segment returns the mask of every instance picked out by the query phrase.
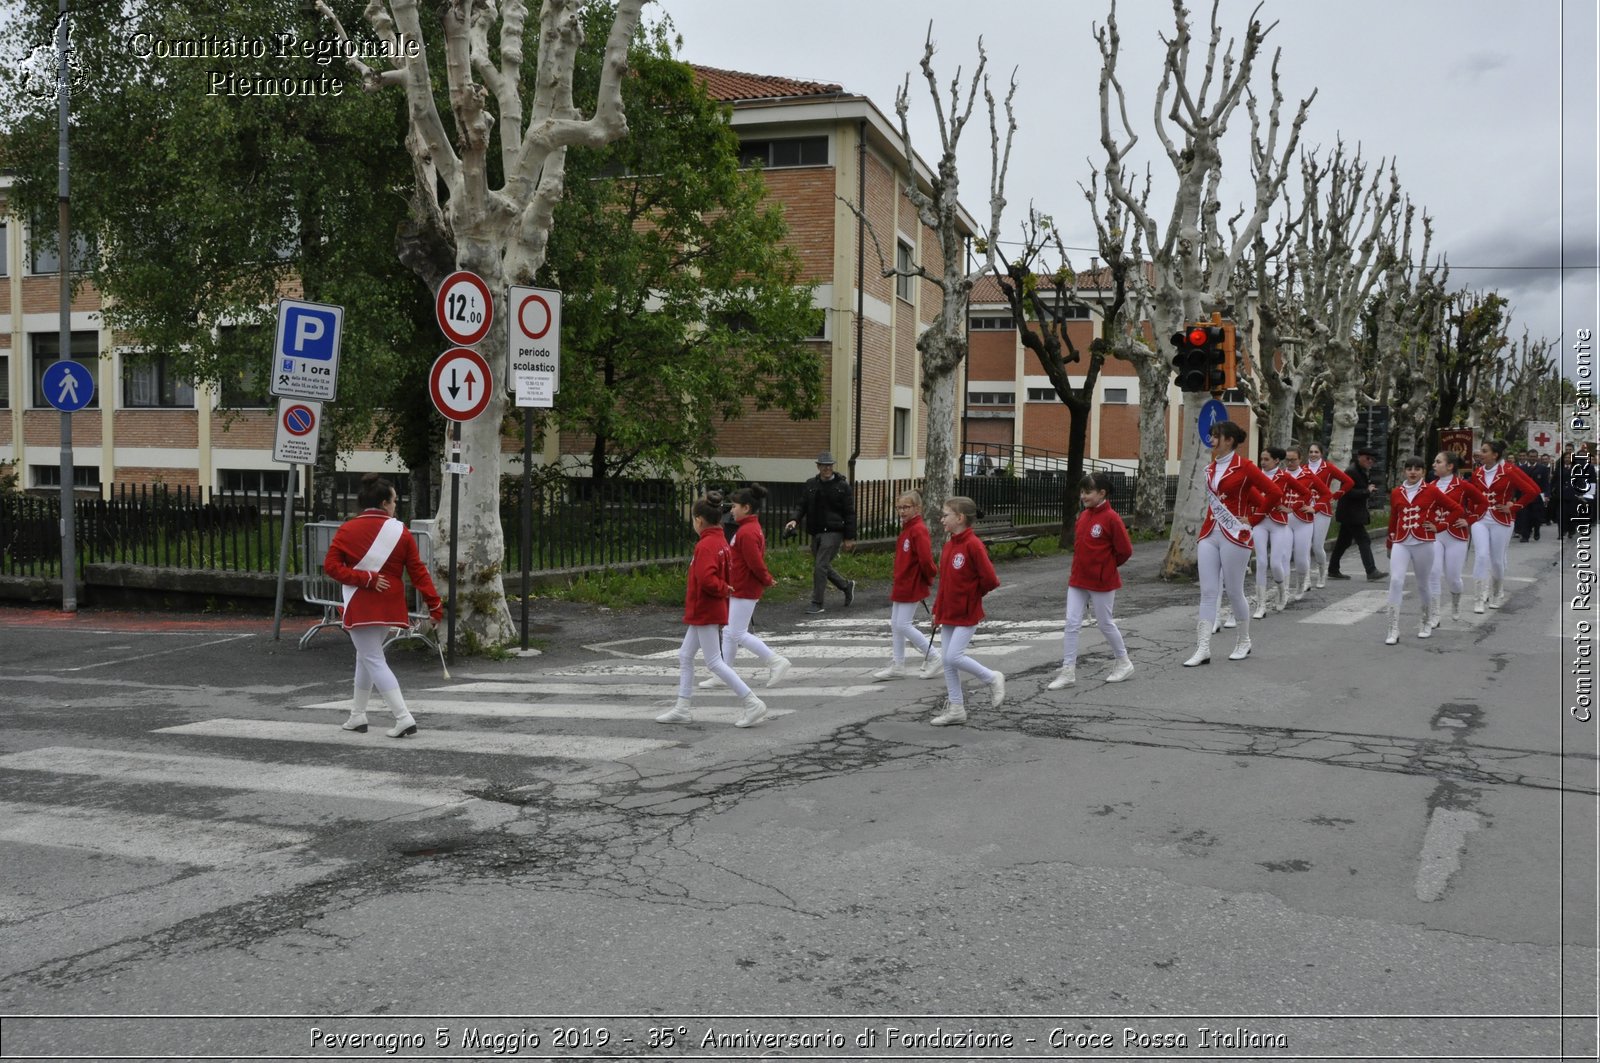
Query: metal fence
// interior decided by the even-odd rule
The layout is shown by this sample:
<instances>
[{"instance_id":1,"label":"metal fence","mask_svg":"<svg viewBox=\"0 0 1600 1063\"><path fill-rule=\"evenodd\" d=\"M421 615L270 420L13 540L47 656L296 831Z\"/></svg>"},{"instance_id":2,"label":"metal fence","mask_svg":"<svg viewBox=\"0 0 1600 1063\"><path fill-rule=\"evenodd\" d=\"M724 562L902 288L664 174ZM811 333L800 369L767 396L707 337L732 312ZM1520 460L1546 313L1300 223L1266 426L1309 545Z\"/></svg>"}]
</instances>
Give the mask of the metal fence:
<instances>
[{"instance_id":1,"label":"metal fence","mask_svg":"<svg viewBox=\"0 0 1600 1063\"><path fill-rule=\"evenodd\" d=\"M74 500L78 566L105 563L247 572L276 572L282 532L282 498L270 493L213 494L207 501L196 488L117 485L109 498L81 497ZM687 556L695 545L690 515L693 502L712 487L730 493L741 483L699 484L662 480L595 481L572 477L535 486L530 558L533 570L616 564ZM60 497L0 493L0 575L60 577ZM955 493L971 496L986 516L1009 516L1017 524L1059 523L1072 485L1063 473L1031 470L1024 476L966 476L957 481ZM920 478L855 483L858 539L892 538L899 526L893 503L903 491L922 487ZM782 528L800 506L804 483L770 483L760 520L770 543L780 544ZM501 513L506 545L505 572L521 568L520 478L504 480ZM297 512L291 532L290 574L304 572L304 515ZM1132 510L1134 479L1114 472L1112 502L1124 514ZM1166 477L1169 512L1177 477ZM807 540L802 526L798 542Z\"/></svg>"}]
</instances>

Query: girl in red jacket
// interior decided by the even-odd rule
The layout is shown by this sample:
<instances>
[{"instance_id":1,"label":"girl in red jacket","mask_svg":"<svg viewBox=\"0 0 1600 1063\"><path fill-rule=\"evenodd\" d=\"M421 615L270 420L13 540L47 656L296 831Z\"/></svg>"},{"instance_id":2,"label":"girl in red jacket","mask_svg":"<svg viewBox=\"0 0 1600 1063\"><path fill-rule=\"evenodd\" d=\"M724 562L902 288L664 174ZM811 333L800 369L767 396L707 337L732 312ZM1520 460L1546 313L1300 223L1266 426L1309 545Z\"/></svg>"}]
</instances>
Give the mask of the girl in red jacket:
<instances>
[{"instance_id":1,"label":"girl in red jacket","mask_svg":"<svg viewBox=\"0 0 1600 1063\"><path fill-rule=\"evenodd\" d=\"M891 594L892 661L889 666L873 673L875 681L905 677L905 648L908 641L925 658L918 678L928 679L942 671L942 659L939 653L931 650L930 641L915 626L916 607L928 597L937 570L932 556L930 535L921 513L922 501L920 493L913 490L900 495L896 501L896 511L903 524L896 547Z\"/></svg>"},{"instance_id":2,"label":"girl in red jacket","mask_svg":"<svg viewBox=\"0 0 1600 1063\"><path fill-rule=\"evenodd\" d=\"M1245 440L1245 431L1233 422L1223 421L1212 426L1212 460L1205 473L1207 511L1197 536L1197 557L1201 594L1196 630L1198 644L1195 653L1182 663L1186 668L1210 664L1210 645L1220 597L1227 595L1237 620L1239 636L1229 660L1243 660L1251 651L1249 624L1251 614L1243 590L1245 569L1253 548L1252 530L1247 519L1251 508L1273 509L1283 500L1281 488L1236 450Z\"/></svg>"},{"instance_id":3,"label":"girl in red jacket","mask_svg":"<svg viewBox=\"0 0 1600 1063\"><path fill-rule=\"evenodd\" d=\"M1486 605L1497 610L1505 602L1504 581L1508 545L1513 532L1513 523L1517 510L1540 495L1538 484L1514 464L1501 460L1507 445L1504 440L1484 440L1477 453L1483 465L1472 473L1472 481L1488 499L1488 507L1482 518L1472 525L1471 533L1474 555L1474 576L1479 588L1473 612L1483 613Z\"/></svg>"},{"instance_id":4,"label":"girl in red jacket","mask_svg":"<svg viewBox=\"0 0 1600 1063\"><path fill-rule=\"evenodd\" d=\"M1050 690L1059 690L1075 682L1078 637L1086 604L1091 608L1116 660L1105 682L1122 682L1134 673L1120 631L1113 619L1115 592L1122 584L1117 569L1132 556L1131 542L1123 522L1107 500L1112 485L1108 475L1093 472L1084 477L1080 486L1081 511L1077 519L1067 595L1063 644L1063 664L1057 676L1047 685Z\"/></svg>"},{"instance_id":5,"label":"girl in red jacket","mask_svg":"<svg viewBox=\"0 0 1600 1063\"><path fill-rule=\"evenodd\" d=\"M749 630L754 611L766 588L776 583L765 563L766 540L758 516L761 504L769 492L762 485L753 484L732 493L731 510L736 529L730 543L732 596L728 604L728 620L722 636L722 657L731 667L739 649L743 647L756 654L768 670L766 686L771 687L791 668L791 662L771 649ZM698 684L703 689L725 685L722 679L714 675Z\"/></svg>"},{"instance_id":6,"label":"girl in red jacket","mask_svg":"<svg viewBox=\"0 0 1600 1063\"><path fill-rule=\"evenodd\" d=\"M739 727L751 727L766 715L767 707L722 658L718 628L727 622L729 614L728 600L733 595L731 550L720 525L721 495L712 491L692 506L692 523L698 537L687 578L684 619L687 629L679 652L680 684L675 707L654 718L661 723L691 723L695 655L702 655L708 668L742 699L744 710L734 724Z\"/></svg>"},{"instance_id":7,"label":"girl in red jacket","mask_svg":"<svg viewBox=\"0 0 1600 1063\"><path fill-rule=\"evenodd\" d=\"M972 674L991 688L992 707L998 707L1004 698L1004 674L990 670L965 652L983 613L981 598L1000 585L984 545L970 529L978 510L972 499L957 495L945 501L940 521L948 537L942 549L938 591L933 611L934 624L944 628L944 671L949 699L946 709L928 722L935 726L965 723L966 715L960 672Z\"/></svg>"},{"instance_id":8,"label":"girl in red jacket","mask_svg":"<svg viewBox=\"0 0 1600 1063\"><path fill-rule=\"evenodd\" d=\"M1430 585L1433 604L1430 626L1437 627L1440 622L1440 605L1445 584L1449 584L1452 606L1452 621L1460 622L1460 599L1464 590L1463 571L1472 526L1483 516L1488 504L1487 497L1467 478L1460 475L1460 469L1466 460L1456 452L1442 451L1436 455L1432 466L1436 476L1434 484L1442 494L1462 507L1466 514L1465 519L1444 523L1445 512L1441 509L1437 515L1443 529L1435 536L1435 550Z\"/></svg>"},{"instance_id":9,"label":"girl in red jacket","mask_svg":"<svg viewBox=\"0 0 1600 1063\"><path fill-rule=\"evenodd\" d=\"M1354 480L1336 465L1324 460L1324 452L1320 443L1313 442L1308 445L1306 467L1327 489L1327 495L1315 501L1314 527L1311 542L1311 557L1316 588L1326 588L1327 559L1325 547L1327 532L1332 520L1334 503L1338 496L1354 487Z\"/></svg>"},{"instance_id":10,"label":"girl in red jacket","mask_svg":"<svg viewBox=\"0 0 1600 1063\"><path fill-rule=\"evenodd\" d=\"M1417 638L1430 638L1432 629L1430 622L1432 599L1429 579L1435 554L1435 536L1438 531L1467 517L1463 509L1439 490L1435 484L1423 482L1425 463L1421 457L1413 455L1403 460L1405 480L1391 492L1387 547L1391 560L1387 611L1389 624L1385 644L1392 645L1398 642L1399 613L1408 569L1414 569L1423 613Z\"/></svg>"},{"instance_id":11,"label":"girl in red jacket","mask_svg":"<svg viewBox=\"0 0 1600 1063\"><path fill-rule=\"evenodd\" d=\"M443 615L443 604L409 531L394 516L398 497L391 482L375 473L362 478L357 497L364 511L343 524L335 534L322 566L327 575L344 585L342 624L356 650L353 706L343 730L367 733L366 710L371 690L375 687L393 715L394 725L386 734L399 739L416 734L417 727L400 690L398 680L386 662L383 646L390 629L408 627L410 620L402 577L404 571L424 597L434 623Z\"/></svg>"}]
</instances>

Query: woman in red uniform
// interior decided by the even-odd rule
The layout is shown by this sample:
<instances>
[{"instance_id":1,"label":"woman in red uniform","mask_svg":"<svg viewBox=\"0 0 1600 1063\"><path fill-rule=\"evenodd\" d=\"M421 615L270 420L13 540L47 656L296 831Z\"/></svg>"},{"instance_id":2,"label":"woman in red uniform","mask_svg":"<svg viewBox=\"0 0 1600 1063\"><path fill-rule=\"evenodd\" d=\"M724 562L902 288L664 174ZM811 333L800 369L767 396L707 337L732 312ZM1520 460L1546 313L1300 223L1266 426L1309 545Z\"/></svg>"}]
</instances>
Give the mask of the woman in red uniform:
<instances>
[{"instance_id":1,"label":"woman in red uniform","mask_svg":"<svg viewBox=\"0 0 1600 1063\"><path fill-rule=\"evenodd\" d=\"M1197 554L1201 592L1197 629L1197 650L1183 665L1196 666L1210 663L1210 643L1220 598L1226 592L1238 624L1238 640L1229 660L1242 660L1250 653L1249 619L1251 615L1243 590L1245 569L1252 550L1251 529L1246 518L1250 489L1260 491L1259 502L1269 508L1278 505L1283 495L1278 486L1236 449L1246 439L1242 427L1225 420L1212 427L1212 460L1206 471L1207 512L1198 534Z\"/></svg>"},{"instance_id":2,"label":"woman in red uniform","mask_svg":"<svg viewBox=\"0 0 1600 1063\"><path fill-rule=\"evenodd\" d=\"M1435 522L1443 531L1435 536L1435 553L1430 583L1433 607L1429 622L1431 628L1440 624L1440 606L1444 584L1449 584L1452 604L1452 621L1460 622L1460 601L1464 586L1462 575L1472 525L1480 519L1487 507L1487 497L1468 479L1461 476L1459 470L1465 459L1453 452L1440 451L1435 458L1432 465L1436 476L1434 486L1447 498L1459 505L1466 513L1465 519L1449 523L1445 510L1436 513Z\"/></svg>"},{"instance_id":3,"label":"woman in red uniform","mask_svg":"<svg viewBox=\"0 0 1600 1063\"><path fill-rule=\"evenodd\" d=\"M874 680L888 680L905 676L905 648L908 642L925 657L918 678L931 678L942 670L942 659L939 653L931 650L930 641L915 626L916 607L928 597L937 570L932 555L930 534L921 513L922 496L912 489L896 499L896 509L902 525L896 548L891 591L891 609L892 659L890 665L873 673Z\"/></svg>"},{"instance_id":4,"label":"woman in red uniform","mask_svg":"<svg viewBox=\"0 0 1600 1063\"><path fill-rule=\"evenodd\" d=\"M1113 654L1115 662L1105 682L1121 682L1131 677L1134 671L1120 631L1113 618L1115 591L1122 585L1117 569L1131 557L1132 547L1124 522L1107 501L1113 483L1105 473L1087 473L1080 485L1081 510L1077 520L1066 601L1062 667L1047 689L1058 690L1075 683L1078 640L1085 608L1091 608Z\"/></svg>"},{"instance_id":5,"label":"woman in red uniform","mask_svg":"<svg viewBox=\"0 0 1600 1063\"><path fill-rule=\"evenodd\" d=\"M1462 508L1439 491L1434 484L1423 482L1425 464L1421 456L1407 456L1403 463L1405 481L1391 491L1387 546L1391 560L1387 611L1388 627L1385 643L1391 646L1398 641L1399 615L1408 568L1415 571L1423 615L1417 638L1431 637L1430 619L1432 599L1429 579L1435 552L1435 534L1439 528L1467 517ZM1446 525L1437 520L1439 513L1444 513Z\"/></svg>"},{"instance_id":6,"label":"woman in red uniform","mask_svg":"<svg viewBox=\"0 0 1600 1063\"><path fill-rule=\"evenodd\" d=\"M1507 444L1502 440L1485 440L1477 453L1483 464L1473 472L1472 481L1488 498L1488 507L1484 518L1472 525L1472 540L1474 552L1474 576L1479 588L1473 611L1482 614L1486 606L1497 609L1504 603L1504 579L1508 545L1513 532L1514 515L1521 506L1538 497L1540 492L1537 483L1514 464L1501 461Z\"/></svg>"},{"instance_id":7,"label":"woman in red uniform","mask_svg":"<svg viewBox=\"0 0 1600 1063\"><path fill-rule=\"evenodd\" d=\"M1269 507L1259 490L1253 490L1247 496L1248 506L1246 517L1251 526L1256 567L1257 603L1251 618L1262 619L1269 608L1281 612L1286 606L1288 598L1287 582L1293 543L1287 512L1281 504ZM1281 463L1286 454L1284 447L1266 446L1260 451L1260 467L1264 475L1280 484ZM1268 587L1269 574L1272 582L1271 591Z\"/></svg>"},{"instance_id":8,"label":"woman in red uniform","mask_svg":"<svg viewBox=\"0 0 1600 1063\"><path fill-rule=\"evenodd\" d=\"M758 483L734 491L731 497L731 512L736 529L730 543L730 581L734 590L728 604L728 619L722 635L722 658L731 667L740 648L748 649L756 655L767 669L766 687L774 686L791 667L791 662L774 651L749 630L755 609L766 589L776 583L765 563L766 543L758 512L769 491ZM713 675L698 684L703 690L725 685L720 677Z\"/></svg>"},{"instance_id":9,"label":"woman in red uniform","mask_svg":"<svg viewBox=\"0 0 1600 1063\"><path fill-rule=\"evenodd\" d=\"M363 733L368 730L366 710L371 690L375 687L393 715L394 725L386 734L397 739L417 733L416 722L407 708L396 677L386 662L383 646L390 629L408 627L410 620L402 577L404 571L426 600L432 621L439 622L444 608L426 566L421 561L412 535L394 515L398 497L391 482L375 473L362 478L357 498L364 511L343 524L336 533L322 565L327 575L343 585L344 609L342 623L356 650L353 708L342 729Z\"/></svg>"},{"instance_id":10,"label":"woman in red uniform","mask_svg":"<svg viewBox=\"0 0 1600 1063\"><path fill-rule=\"evenodd\" d=\"M1354 486L1354 479L1332 463L1324 460L1324 451L1320 444L1314 442L1308 445L1305 467L1317 477L1327 490L1327 497L1319 497L1314 504L1315 511L1311 544L1311 556L1315 586L1325 588L1327 567L1326 544L1327 532L1333 517L1334 499Z\"/></svg>"},{"instance_id":11,"label":"woman in red uniform","mask_svg":"<svg viewBox=\"0 0 1600 1063\"><path fill-rule=\"evenodd\" d=\"M1292 534L1292 554L1289 589L1294 602L1302 599L1311 581L1311 557L1317 502L1324 502L1330 497L1326 485L1300 463L1301 452L1298 446L1285 448L1285 459L1282 467L1283 475L1277 482L1283 493L1283 505L1289 516L1288 524Z\"/></svg>"},{"instance_id":12,"label":"woman in red uniform","mask_svg":"<svg viewBox=\"0 0 1600 1063\"><path fill-rule=\"evenodd\" d=\"M928 722L936 726L964 723L967 717L960 673L965 671L991 687L992 707L999 707L1004 697L1004 674L989 669L966 653L966 648L984 614L981 599L1000 584L982 541L970 530L978 511L972 499L955 495L945 501L940 521L948 536L942 549L938 590L933 611L935 624L944 627L944 671L949 699L946 709Z\"/></svg>"}]
</instances>

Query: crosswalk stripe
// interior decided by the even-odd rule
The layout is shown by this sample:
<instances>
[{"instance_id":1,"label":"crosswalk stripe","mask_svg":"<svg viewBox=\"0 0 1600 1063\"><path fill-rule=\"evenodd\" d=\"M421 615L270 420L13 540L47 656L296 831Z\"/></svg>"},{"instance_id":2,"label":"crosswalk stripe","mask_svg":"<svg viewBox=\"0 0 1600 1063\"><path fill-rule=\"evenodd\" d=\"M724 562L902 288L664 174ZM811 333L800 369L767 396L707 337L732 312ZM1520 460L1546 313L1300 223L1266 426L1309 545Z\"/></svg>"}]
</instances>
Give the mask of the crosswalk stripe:
<instances>
[{"instance_id":1,"label":"crosswalk stripe","mask_svg":"<svg viewBox=\"0 0 1600 1063\"><path fill-rule=\"evenodd\" d=\"M838 643L817 643L806 645L792 645L769 643L772 648L792 660L818 659L840 663L849 660L887 661L891 650L886 641L871 641L852 646ZM1037 648L1035 640L1000 642L1004 640L992 639L981 635L970 644L971 653L981 658L985 656L1004 656ZM668 660L677 658L677 649L639 655L642 660Z\"/></svg>"},{"instance_id":2,"label":"crosswalk stripe","mask_svg":"<svg viewBox=\"0 0 1600 1063\"><path fill-rule=\"evenodd\" d=\"M599 682L583 683L550 683L505 681L464 683L445 687L428 688L428 693L484 693L513 695L532 694L567 696L591 696L609 698L638 697L675 697L677 684L640 684ZM876 684L843 686L781 686L773 688L758 687L752 689L764 701L777 697L833 698L852 696L876 689ZM696 691L697 696L736 697L731 690L724 688Z\"/></svg>"},{"instance_id":3,"label":"crosswalk stripe","mask_svg":"<svg viewBox=\"0 0 1600 1063\"><path fill-rule=\"evenodd\" d=\"M884 618L834 619L803 621L798 625L805 629L882 628L886 632L891 620ZM987 618L981 624L980 631L1015 629L1060 629L1063 620L1011 620ZM920 622L925 626L928 621L924 616Z\"/></svg>"},{"instance_id":4,"label":"crosswalk stripe","mask_svg":"<svg viewBox=\"0 0 1600 1063\"><path fill-rule=\"evenodd\" d=\"M159 813L130 813L107 809L50 806L0 800L0 841L89 851L162 863L204 866L244 859L262 852L304 842L310 835L260 825L187 819Z\"/></svg>"},{"instance_id":5,"label":"crosswalk stripe","mask_svg":"<svg viewBox=\"0 0 1600 1063\"><path fill-rule=\"evenodd\" d=\"M380 801L422 808L464 800L464 790L481 784L481 780L324 766L310 766L256 761L222 756L211 757L83 747L44 747L0 756L0 769L91 776L119 782L166 783L188 786Z\"/></svg>"},{"instance_id":6,"label":"crosswalk stripe","mask_svg":"<svg viewBox=\"0 0 1600 1063\"><path fill-rule=\"evenodd\" d=\"M1299 623L1348 625L1357 623L1380 612L1387 603L1387 591L1374 589L1358 591L1311 614L1295 618Z\"/></svg>"},{"instance_id":7,"label":"crosswalk stripe","mask_svg":"<svg viewBox=\"0 0 1600 1063\"><path fill-rule=\"evenodd\" d=\"M341 745L354 749L391 751L432 750L477 754L585 760L618 760L679 744L675 741L608 737L513 734L492 731L426 730L400 741L390 740L379 731L362 735L343 731L338 724L317 724L223 718L159 729L155 733L195 736Z\"/></svg>"},{"instance_id":8,"label":"crosswalk stripe","mask_svg":"<svg viewBox=\"0 0 1600 1063\"><path fill-rule=\"evenodd\" d=\"M508 718L552 719L567 718L591 720L652 720L663 706L613 704L543 703L536 704L498 701L460 701L408 698L408 707L415 713L467 716L490 716ZM698 691L694 710L698 720L732 723L744 711L739 703L702 704L699 696L713 691ZM354 704L351 700L342 700L309 705L307 709L348 711ZM794 709L769 708L766 718L771 719L791 714Z\"/></svg>"}]
</instances>

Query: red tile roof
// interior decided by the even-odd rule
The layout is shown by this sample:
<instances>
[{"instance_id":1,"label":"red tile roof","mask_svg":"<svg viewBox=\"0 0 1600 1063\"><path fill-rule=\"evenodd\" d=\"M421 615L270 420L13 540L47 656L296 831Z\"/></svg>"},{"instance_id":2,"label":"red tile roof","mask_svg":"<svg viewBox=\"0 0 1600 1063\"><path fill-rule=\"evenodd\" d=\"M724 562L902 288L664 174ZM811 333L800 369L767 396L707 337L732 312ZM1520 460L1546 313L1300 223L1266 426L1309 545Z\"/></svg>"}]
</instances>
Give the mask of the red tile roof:
<instances>
[{"instance_id":1,"label":"red tile roof","mask_svg":"<svg viewBox=\"0 0 1600 1063\"><path fill-rule=\"evenodd\" d=\"M842 95L844 90L838 84L804 81L776 76L754 74L693 65L694 74L702 82L713 99L724 102L819 96Z\"/></svg>"}]
</instances>

